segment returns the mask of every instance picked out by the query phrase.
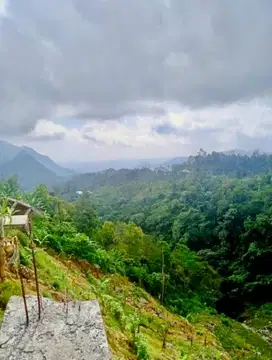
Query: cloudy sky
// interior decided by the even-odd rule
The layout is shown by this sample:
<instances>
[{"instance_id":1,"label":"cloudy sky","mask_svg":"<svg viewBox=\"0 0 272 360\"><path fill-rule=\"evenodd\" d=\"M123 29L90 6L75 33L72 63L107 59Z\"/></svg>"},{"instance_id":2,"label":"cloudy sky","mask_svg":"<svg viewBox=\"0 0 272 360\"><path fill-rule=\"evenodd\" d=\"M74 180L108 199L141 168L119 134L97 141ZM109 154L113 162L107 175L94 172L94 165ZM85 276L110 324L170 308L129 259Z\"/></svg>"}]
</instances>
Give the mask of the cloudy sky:
<instances>
[{"instance_id":1,"label":"cloudy sky","mask_svg":"<svg viewBox=\"0 0 272 360\"><path fill-rule=\"evenodd\" d=\"M18 144L25 144L59 161L180 156L194 153L201 147L208 151L236 148L272 151L272 0L99 0L0 0L0 138Z\"/></svg>"}]
</instances>

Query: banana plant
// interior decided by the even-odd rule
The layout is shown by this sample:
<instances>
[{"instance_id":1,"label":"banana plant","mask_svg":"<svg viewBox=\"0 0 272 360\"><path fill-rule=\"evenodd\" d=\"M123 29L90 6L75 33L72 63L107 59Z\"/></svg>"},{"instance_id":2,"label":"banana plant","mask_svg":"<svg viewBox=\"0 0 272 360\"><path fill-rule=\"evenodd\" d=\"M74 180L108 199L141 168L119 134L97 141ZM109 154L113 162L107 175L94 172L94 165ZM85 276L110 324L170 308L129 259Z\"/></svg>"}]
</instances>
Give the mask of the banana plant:
<instances>
[{"instance_id":1,"label":"banana plant","mask_svg":"<svg viewBox=\"0 0 272 360\"><path fill-rule=\"evenodd\" d=\"M2 202L0 209L0 237L2 240L5 236L4 226L5 224L5 218L8 218L10 221L11 223L12 217L12 216L18 211L8 206L8 202L5 198Z\"/></svg>"}]
</instances>

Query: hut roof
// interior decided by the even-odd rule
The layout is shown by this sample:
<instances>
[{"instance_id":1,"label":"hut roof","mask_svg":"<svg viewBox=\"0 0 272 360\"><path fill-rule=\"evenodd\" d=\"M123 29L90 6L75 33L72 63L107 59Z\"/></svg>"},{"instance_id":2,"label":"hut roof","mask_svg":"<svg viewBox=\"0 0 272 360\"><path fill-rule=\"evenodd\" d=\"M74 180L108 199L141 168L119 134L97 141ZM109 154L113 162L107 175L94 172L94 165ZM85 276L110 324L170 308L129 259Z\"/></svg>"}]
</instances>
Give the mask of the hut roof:
<instances>
[{"instance_id":1,"label":"hut roof","mask_svg":"<svg viewBox=\"0 0 272 360\"><path fill-rule=\"evenodd\" d=\"M37 215L41 215L43 214L40 210L36 209L29 204L21 200L16 199L9 197L4 197L0 198L0 203L5 200L8 202L8 206L10 206L14 208L16 210L22 210L26 213L30 214L32 213Z\"/></svg>"}]
</instances>

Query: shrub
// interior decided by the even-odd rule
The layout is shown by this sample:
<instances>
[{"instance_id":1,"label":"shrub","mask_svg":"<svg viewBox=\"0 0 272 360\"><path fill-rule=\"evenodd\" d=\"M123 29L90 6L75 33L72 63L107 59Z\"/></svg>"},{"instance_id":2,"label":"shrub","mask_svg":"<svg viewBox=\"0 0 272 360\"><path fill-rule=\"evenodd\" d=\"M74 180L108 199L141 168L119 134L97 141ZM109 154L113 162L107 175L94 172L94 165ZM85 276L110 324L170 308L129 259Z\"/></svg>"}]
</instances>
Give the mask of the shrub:
<instances>
[{"instance_id":1,"label":"shrub","mask_svg":"<svg viewBox=\"0 0 272 360\"><path fill-rule=\"evenodd\" d=\"M0 307L4 310L11 296L16 296L14 295L20 296L21 294L21 290L20 285L11 281L6 281L0 285Z\"/></svg>"},{"instance_id":2,"label":"shrub","mask_svg":"<svg viewBox=\"0 0 272 360\"><path fill-rule=\"evenodd\" d=\"M137 357L138 360L149 360L150 358L149 354L148 353L146 342L144 336L141 334L139 334L135 336L134 343L136 351Z\"/></svg>"}]
</instances>

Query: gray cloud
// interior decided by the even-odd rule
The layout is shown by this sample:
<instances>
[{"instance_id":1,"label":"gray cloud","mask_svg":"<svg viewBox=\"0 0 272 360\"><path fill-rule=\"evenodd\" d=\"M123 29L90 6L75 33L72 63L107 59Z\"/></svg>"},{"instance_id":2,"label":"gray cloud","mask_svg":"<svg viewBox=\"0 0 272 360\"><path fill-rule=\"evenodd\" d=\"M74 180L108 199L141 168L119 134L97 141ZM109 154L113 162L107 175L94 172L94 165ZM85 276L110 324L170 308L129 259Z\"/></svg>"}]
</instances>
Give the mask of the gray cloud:
<instances>
[{"instance_id":1,"label":"gray cloud","mask_svg":"<svg viewBox=\"0 0 272 360\"><path fill-rule=\"evenodd\" d=\"M198 0L171 0L168 8L163 0L105 1L73 0L9 0L7 9L9 17L2 19L0 23L0 134L26 133L32 130L39 118L51 118L57 105L76 106L79 116L104 120L127 115L160 115L168 102L199 108L212 105L224 105L234 102L265 96L269 99L272 86L272 25L271 20L272 4L271 0L209 0L205 2Z\"/></svg>"},{"instance_id":2,"label":"gray cloud","mask_svg":"<svg viewBox=\"0 0 272 360\"><path fill-rule=\"evenodd\" d=\"M267 132L268 133L272 133L272 123L261 122L259 125L259 128Z\"/></svg>"},{"instance_id":3,"label":"gray cloud","mask_svg":"<svg viewBox=\"0 0 272 360\"><path fill-rule=\"evenodd\" d=\"M65 133L54 133L54 134L36 135L32 135L30 134L25 137L26 140L29 141L45 141L43 142L50 141L55 141L64 140L66 135Z\"/></svg>"},{"instance_id":4,"label":"gray cloud","mask_svg":"<svg viewBox=\"0 0 272 360\"><path fill-rule=\"evenodd\" d=\"M94 143L98 145L105 145L106 143L107 142L97 139L94 135L86 134L87 133L83 134L83 139L87 140Z\"/></svg>"},{"instance_id":5,"label":"gray cloud","mask_svg":"<svg viewBox=\"0 0 272 360\"><path fill-rule=\"evenodd\" d=\"M271 153L272 133L272 132L263 135L259 135L259 136L255 134L254 136L247 135L239 132L236 137L236 141L237 147L253 151L257 149L258 149L263 152L266 152Z\"/></svg>"},{"instance_id":6,"label":"gray cloud","mask_svg":"<svg viewBox=\"0 0 272 360\"><path fill-rule=\"evenodd\" d=\"M172 134L176 135L180 134L181 130L174 126L170 123L164 122L166 123L154 126L152 130L157 133L161 135L172 135Z\"/></svg>"},{"instance_id":7,"label":"gray cloud","mask_svg":"<svg viewBox=\"0 0 272 360\"><path fill-rule=\"evenodd\" d=\"M112 120L121 118L125 116L150 115L157 116L161 116L166 114L166 110L163 104L156 104L149 102L139 102L135 101L135 103L119 103L113 104L115 103L93 106L87 106L82 110L78 110L76 116L83 119L91 119Z\"/></svg>"},{"instance_id":8,"label":"gray cloud","mask_svg":"<svg viewBox=\"0 0 272 360\"><path fill-rule=\"evenodd\" d=\"M185 136L193 137L200 136L205 136L208 134L214 134L222 132L225 130L221 127L198 127L193 129L179 128L175 126L169 122L163 122L165 123L153 126L152 130L160 135L168 135Z\"/></svg>"},{"instance_id":9,"label":"gray cloud","mask_svg":"<svg viewBox=\"0 0 272 360\"><path fill-rule=\"evenodd\" d=\"M96 135L91 133L83 133L82 138L83 136L83 139L87 140L99 146L105 146L109 145L107 141L99 139L98 139ZM131 148L132 146L125 143L119 140L112 139L111 144L111 146L120 146L123 148Z\"/></svg>"}]
</instances>

